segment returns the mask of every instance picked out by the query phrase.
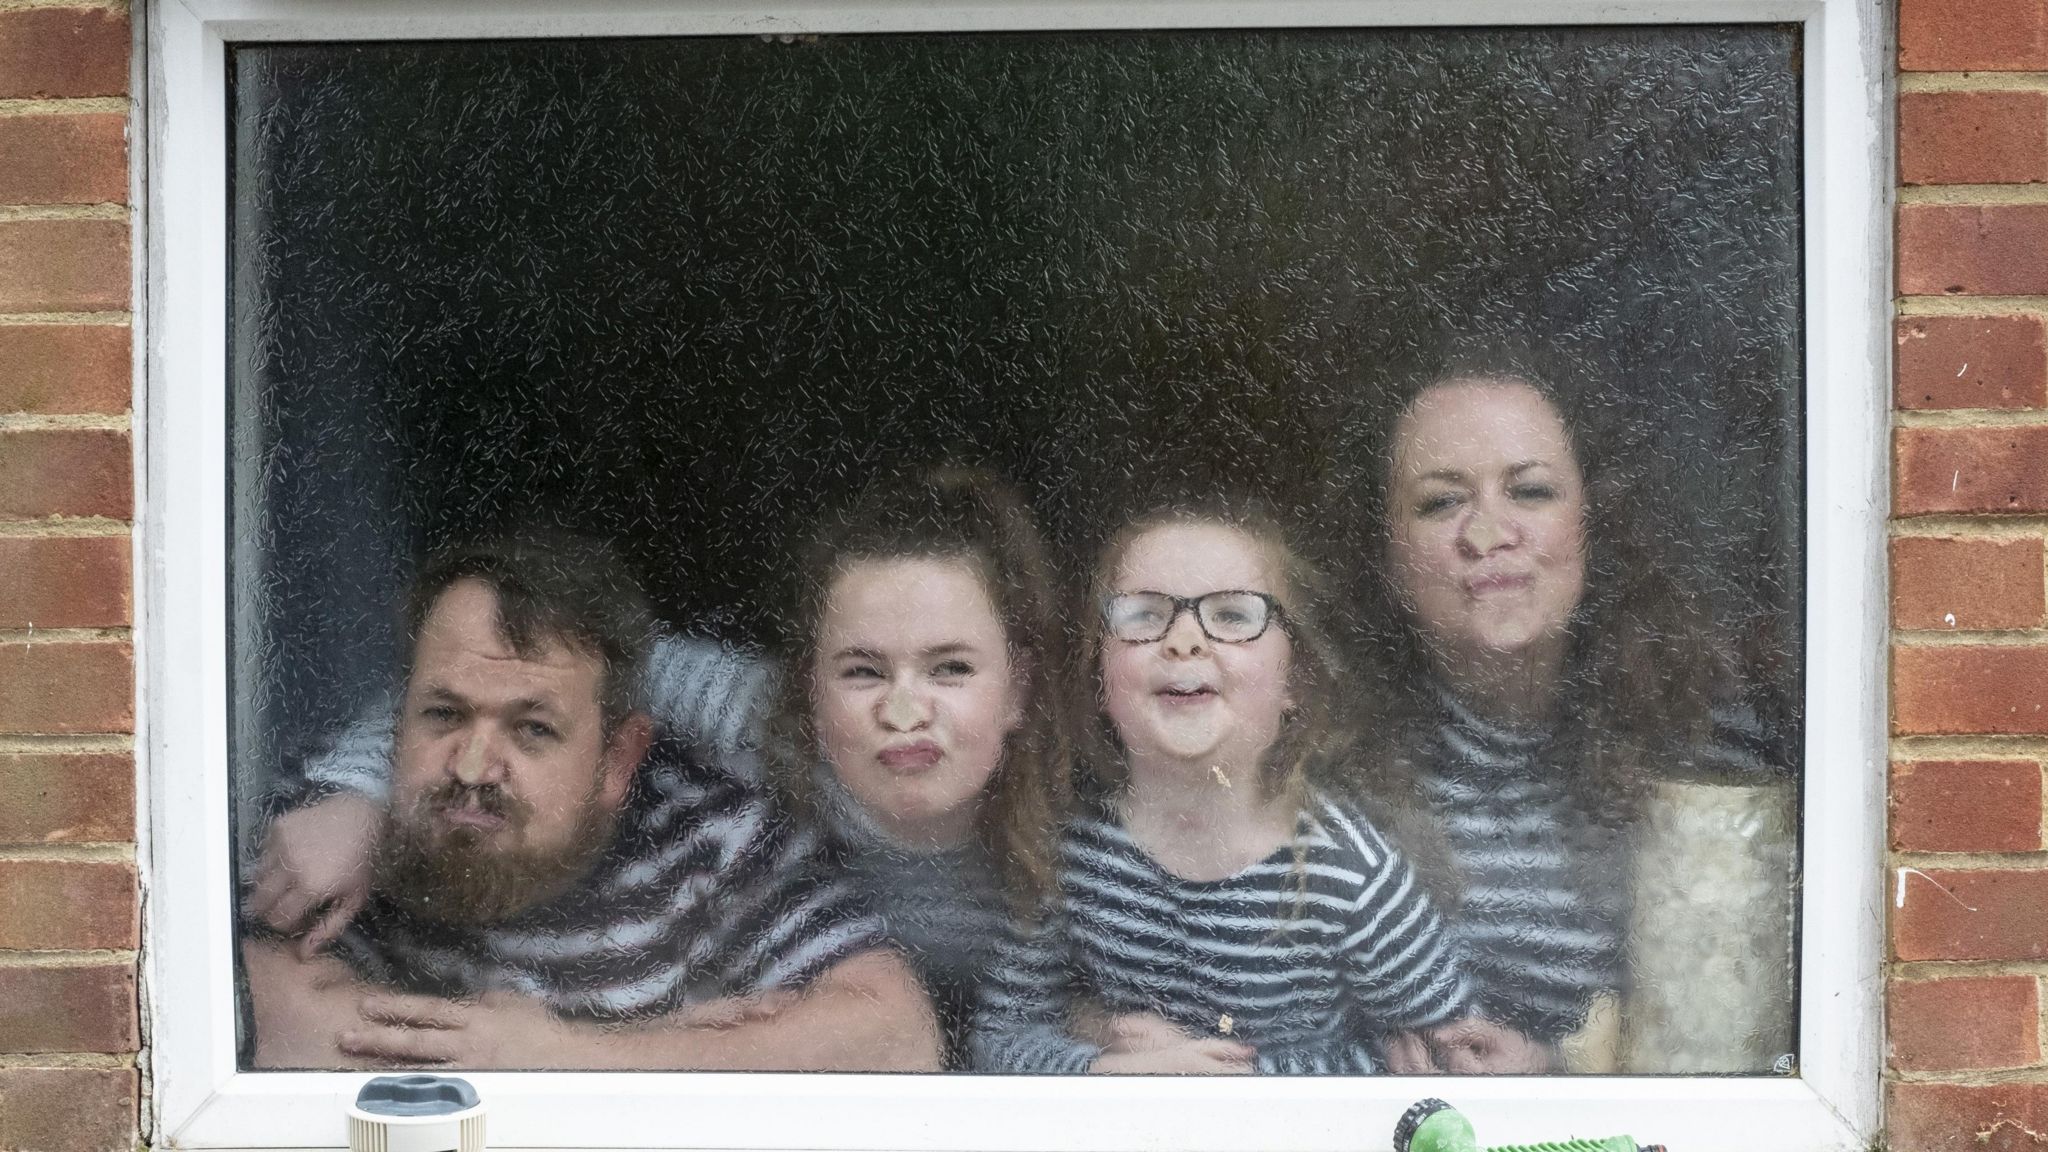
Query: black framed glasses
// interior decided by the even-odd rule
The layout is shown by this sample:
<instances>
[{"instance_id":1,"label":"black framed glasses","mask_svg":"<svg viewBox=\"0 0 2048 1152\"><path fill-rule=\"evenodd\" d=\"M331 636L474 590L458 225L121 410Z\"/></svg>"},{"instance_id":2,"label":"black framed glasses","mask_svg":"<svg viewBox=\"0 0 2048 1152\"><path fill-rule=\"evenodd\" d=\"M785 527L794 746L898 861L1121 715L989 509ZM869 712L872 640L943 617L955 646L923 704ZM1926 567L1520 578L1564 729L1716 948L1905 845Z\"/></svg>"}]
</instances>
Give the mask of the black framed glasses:
<instances>
[{"instance_id":1,"label":"black framed glasses","mask_svg":"<svg viewBox=\"0 0 2048 1152\"><path fill-rule=\"evenodd\" d=\"M1243 644L1261 637L1272 622L1285 615L1280 601L1266 593L1244 590L1219 590L1196 597L1183 597L1156 591L1122 592L1105 597L1102 608L1104 621L1110 635L1126 643L1147 643L1163 638L1183 611L1192 612L1203 634L1214 643Z\"/></svg>"}]
</instances>

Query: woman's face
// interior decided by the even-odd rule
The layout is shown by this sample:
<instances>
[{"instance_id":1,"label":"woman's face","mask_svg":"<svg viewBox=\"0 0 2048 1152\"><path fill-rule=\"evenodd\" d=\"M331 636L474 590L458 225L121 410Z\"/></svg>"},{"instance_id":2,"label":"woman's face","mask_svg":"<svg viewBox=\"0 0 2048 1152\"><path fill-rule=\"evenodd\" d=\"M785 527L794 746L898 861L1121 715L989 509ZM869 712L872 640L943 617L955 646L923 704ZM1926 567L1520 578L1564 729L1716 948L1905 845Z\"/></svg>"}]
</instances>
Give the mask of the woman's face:
<instances>
[{"instance_id":1,"label":"woman's face","mask_svg":"<svg viewBox=\"0 0 2048 1152\"><path fill-rule=\"evenodd\" d=\"M1513 379L1452 380L1423 391L1397 424L1388 497L1390 566L1413 619L1440 660L1483 661L1509 655L1561 660L1570 618L1583 596L1585 573L1584 483L1568 432L1555 406L1528 384Z\"/></svg>"},{"instance_id":2,"label":"woman's face","mask_svg":"<svg viewBox=\"0 0 2048 1152\"><path fill-rule=\"evenodd\" d=\"M1132 762L1171 762L1206 771L1212 766L1253 766L1279 735L1283 715L1292 705L1288 682L1292 655L1291 640L1279 621L1272 622L1256 640L1221 644L1205 635L1193 611L1181 611L1159 640L1133 643L1105 635L1099 655L1103 706ZM1282 597L1282 582L1270 550L1237 529L1223 524L1196 522L1155 527L1135 537L1121 555L1109 585L1112 593L1161 592L1190 599L1221 590L1244 590Z\"/></svg>"},{"instance_id":3,"label":"woman's face","mask_svg":"<svg viewBox=\"0 0 2048 1152\"><path fill-rule=\"evenodd\" d=\"M1009 656L1005 632L979 573L964 560L906 558L856 562L837 575L826 595L811 672L814 727L824 755L845 788L886 833L903 843L956 845L970 836L979 799L1003 756L1005 738L1021 724L1025 687Z\"/></svg>"}]
</instances>

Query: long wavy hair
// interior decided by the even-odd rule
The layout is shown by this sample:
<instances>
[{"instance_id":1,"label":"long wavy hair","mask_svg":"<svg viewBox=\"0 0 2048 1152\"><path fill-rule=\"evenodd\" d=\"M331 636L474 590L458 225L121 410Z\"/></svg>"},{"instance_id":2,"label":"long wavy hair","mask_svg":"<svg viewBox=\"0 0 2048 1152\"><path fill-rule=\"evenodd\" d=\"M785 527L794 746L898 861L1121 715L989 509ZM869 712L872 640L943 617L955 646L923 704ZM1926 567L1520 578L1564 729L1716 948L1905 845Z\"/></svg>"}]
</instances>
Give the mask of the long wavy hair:
<instances>
[{"instance_id":1,"label":"long wavy hair","mask_svg":"<svg viewBox=\"0 0 2048 1152\"><path fill-rule=\"evenodd\" d=\"M1659 539L1645 481L1648 451L1636 443L1621 405L1596 388L1592 372L1569 358L1516 343L1461 341L1396 372L1391 404L1369 430L1350 497L1364 524L1352 625L1362 640L1361 723L1388 736L1432 722L1439 712L1431 647L1397 587L1390 555L1390 475L1401 422L1426 392L1461 382L1522 383L1543 397L1560 416L1584 481L1585 591L1570 620L1559 711L1570 722L1556 726L1547 756L1557 764L1588 811L1606 822L1627 822L1661 753L1705 740L1716 690L1727 685L1731 662L1712 644L1708 616L1698 597L1676 579L1671 542ZM1381 780L1406 779L1401 769L1381 767ZM1398 750L1398 737L1374 742Z\"/></svg>"},{"instance_id":2,"label":"long wavy hair","mask_svg":"<svg viewBox=\"0 0 2048 1152\"><path fill-rule=\"evenodd\" d=\"M878 481L818 520L797 560L797 595L788 638L791 664L770 730L779 783L799 807L815 814L818 799L812 772L821 755L812 719L813 665L821 621L837 578L857 564L904 559L958 560L977 573L1004 629L1011 673L1021 679L1025 702L1022 724L1005 740L1003 755L981 797L974 824L976 836L993 857L1009 902L1020 915L1036 914L1053 887L1055 833L1068 808L1070 758L1059 694L1050 681L1064 662L1055 582L1034 517L1014 488L985 470L945 465Z\"/></svg>"}]
</instances>

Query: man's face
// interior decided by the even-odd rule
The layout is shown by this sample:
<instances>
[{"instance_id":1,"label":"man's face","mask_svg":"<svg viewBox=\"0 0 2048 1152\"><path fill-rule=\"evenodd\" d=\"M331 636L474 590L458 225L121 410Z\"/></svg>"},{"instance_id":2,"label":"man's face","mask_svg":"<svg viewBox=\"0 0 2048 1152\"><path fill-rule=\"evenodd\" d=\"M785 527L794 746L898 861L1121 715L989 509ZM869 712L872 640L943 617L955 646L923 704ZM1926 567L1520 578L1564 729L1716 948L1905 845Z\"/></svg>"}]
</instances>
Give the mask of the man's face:
<instances>
[{"instance_id":1,"label":"man's face","mask_svg":"<svg viewBox=\"0 0 2048 1152\"><path fill-rule=\"evenodd\" d=\"M393 794L377 881L380 891L423 916L449 922L484 923L502 920L559 894L585 875L610 841L615 820L647 742L644 716L632 718L607 741L601 715L602 663L596 654L547 638L522 657L499 634L497 594L482 581L463 580L452 585L436 600L421 629L398 723Z\"/></svg>"}]
</instances>

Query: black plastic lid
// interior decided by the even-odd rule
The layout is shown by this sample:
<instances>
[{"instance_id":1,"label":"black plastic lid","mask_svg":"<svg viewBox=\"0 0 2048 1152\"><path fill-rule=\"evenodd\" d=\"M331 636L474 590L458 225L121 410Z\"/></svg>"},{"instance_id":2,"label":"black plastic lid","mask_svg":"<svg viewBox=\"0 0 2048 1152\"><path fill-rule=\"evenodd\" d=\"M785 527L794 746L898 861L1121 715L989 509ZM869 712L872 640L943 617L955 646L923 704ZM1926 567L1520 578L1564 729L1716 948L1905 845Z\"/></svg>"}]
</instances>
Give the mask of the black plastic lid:
<instances>
[{"instance_id":1,"label":"black plastic lid","mask_svg":"<svg viewBox=\"0 0 2048 1152\"><path fill-rule=\"evenodd\" d=\"M1397 1122L1393 1137L1393 1152L1409 1152L1411 1142L1421 1124L1432 1115L1452 1107L1446 1101L1435 1098L1425 1098L1410 1107Z\"/></svg>"},{"instance_id":2,"label":"black plastic lid","mask_svg":"<svg viewBox=\"0 0 2048 1152\"><path fill-rule=\"evenodd\" d=\"M462 1078L425 1074L374 1077L362 1087L356 1099L356 1107L363 1112L375 1115L406 1117L452 1115L476 1107L480 1102L478 1094L471 1084Z\"/></svg>"}]
</instances>

